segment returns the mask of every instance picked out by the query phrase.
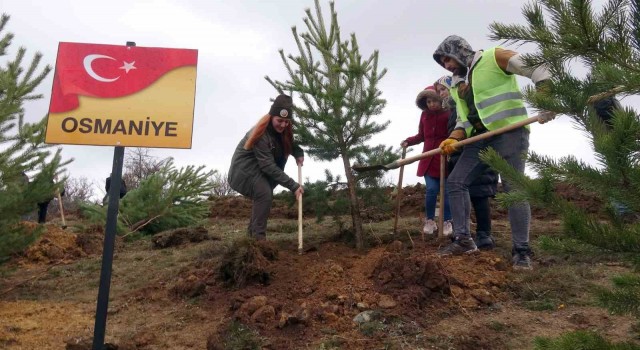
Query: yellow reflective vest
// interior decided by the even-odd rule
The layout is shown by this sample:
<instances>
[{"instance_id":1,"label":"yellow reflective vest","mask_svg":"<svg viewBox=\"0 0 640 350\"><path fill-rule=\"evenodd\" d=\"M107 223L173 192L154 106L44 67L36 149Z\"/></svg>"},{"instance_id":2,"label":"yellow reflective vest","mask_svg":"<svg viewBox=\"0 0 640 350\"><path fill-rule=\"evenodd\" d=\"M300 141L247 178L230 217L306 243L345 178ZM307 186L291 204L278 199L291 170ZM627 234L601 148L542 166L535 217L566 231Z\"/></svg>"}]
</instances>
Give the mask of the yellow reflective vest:
<instances>
[{"instance_id":1,"label":"yellow reflective vest","mask_svg":"<svg viewBox=\"0 0 640 350\"><path fill-rule=\"evenodd\" d=\"M495 47L484 51L481 57L472 69L471 86L474 98L474 102L480 118L485 127L491 131L517 122L527 118L527 112L523 102L521 93L516 81L515 75L504 72L498 65L495 58ZM450 91L456 105L458 115L465 129L468 138L471 134L473 127L468 120L469 109L465 101L458 96L458 87L452 87Z\"/></svg>"}]
</instances>

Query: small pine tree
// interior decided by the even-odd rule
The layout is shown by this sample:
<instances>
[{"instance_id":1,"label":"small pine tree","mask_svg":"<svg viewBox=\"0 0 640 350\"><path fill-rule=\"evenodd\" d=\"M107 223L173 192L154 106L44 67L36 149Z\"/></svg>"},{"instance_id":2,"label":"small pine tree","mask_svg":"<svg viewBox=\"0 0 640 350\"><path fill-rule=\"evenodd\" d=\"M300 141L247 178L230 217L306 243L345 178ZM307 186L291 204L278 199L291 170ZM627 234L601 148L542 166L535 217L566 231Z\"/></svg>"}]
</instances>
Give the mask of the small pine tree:
<instances>
[{"instance_id":1,"label":"small pine tree","mask_svg":"<svg viewBox=\"0 0 640 350\"><path fill-rule=\"evenodd\" d=\"M24 123L24 105L26 101L43 98L33 92L51 70L49 66L39 69L42 55L38 52L24 68L26 48L19 48L14 58L6 61L0 68L0 149L0 221L0 263L11 255L21 251L35 240L39 230L26 231L19 223L21 217L35 210L37 203L52 198L59 185L54 185L52 181L61 164L60 149L52 156L44 142L45 118L34 124ZM0 33L6 33L0 38L0 57L6 56L13 39L13 34L4 32L9 19L9 15L3 14L0 20ZM26 172L37 172L30 183Z\"/></svg>"},{"instance_id":2,"label":"small pine tree","mask_svg":"<svg viewBox=\"0 0 640 350\"><path fill-rule=\"evenodd\" d=\"M532 67L541 64L550 65L553 77L544 93L537 93L531 89L525 91L526 99L536 108L555 111L570 116L589 139L599 164L592 166L571 155L557 160L531 153L527 159L541 177L533 180L515 172L494 152L484 154L483 159L518 187L519 191L503 198L506 202L530 199L532 203L557 210L562 215L565 233L587 243L615 251L636 253L640 251L640 222L622 220L619 210L608 209L609 220L605 221L590 215L553 193L558 181L565 181L602 198L605 202L614 203L636 213L640 212L640 119L636 111L629 107L616 110L606 125L592 105L600 99L615 95L630 96L640 94L640 1L610 0L596 13L590 0L540 0L524 8L523 13L528 22L525 26L494 23L491 27L493 39L516 43L533 43L538 47L537 53L526 55L527 64ZM639 349L637 345L625 343L613 345L597 334L586 332L571 332L556 339L536 338L536 349ZM619 276L615 290L602 289L597 294L599 302L613 311L637 314L639 303L637 280ZM573 74L576 63L583 63L588 73L583 76Z\"/></svg>"},{"instance_id":3,"label":"small pine tree","mask_svg":"<svg viewBox=\"0 0 640 350\"><path fill-rule=\"evenodd\" d=\"M524 7L523 12L528 25L506 25L497 23L491 24L492 38L518 44L533 43L539 48L536 53L525 55L526 63L532 67L546 63L552 70L551 82L543 93L528 89L524 92L529 103L539 109L549 110L570 116L591 142L598 164L594 167L570 155L558 160L532 153L528 157L529 164L541 175L535 180L512 171L494 152L486 152L484 159L519 187L520 191L504 197L506 201L531 199L533 203L557 210L563 217L565 233L594 245L617 251L640 252L640 223L623 221L616 210L608 210L609 222L603 222L555 195L554 189L559 181L566 181L583 190L596 194L606 202L621 204L631 212L640 213L640 141L640 120L636 111L629 107L617 110L607 127L592 108L594 100L613 95L624 96L637 95L640 91L640 2L624 0L609 0L599 12L594 11L590 0L541 0ZM577 62L586 66L588 74L579 76L572 73ZM558 147L562 147L563 141L557 139Z\"/></svg>"},{"instance_id":4,"label":"small pine tree","mask_svg":"<svg viewBox=\"0 0 640 350\"><path fill-rule=\"evenodd\" d=\"M209 204L207 199L212 187L211 179L213 171L206 172L203 165L199 167L191 166L176 169L171 158L167 158L163 163L162 167L154 174L141 181L138 188L128 192L126 196L121 200L118 219L118 232L130 231L151 234L171 229L196 225L209 215ZM80 205L91 223L101 224L105 222L107 208L89 204Z\"/></svg>"},{"instance_id":5,"label":"small pine tree","mask_svg":"<svg viewBox=\"0 0 640 350\"><path fill-rule=\"evenodd\" d=\"M369 58L363 60L355 34L351 34L350 39L343 41L341 35L334 3L330 2L331 16L329 25L325 24L319 1L315 0L315 17L308 8L304 22L309 32L298 34L296 27L291 28L300 54L285 56L284 51L280 50L281 57L289 75L289 80L285 82L275 81L265 77L280 93L291 91L299 94L301 103L296 105L295 110L297 116L296 133L301 145L306 146L310 155L320 160L342 159L348 188L352 222L357 249L363 249L363 237L362 222L357 194L357 179L351 168L352 160L372 152L372 148L365 144L372 136L384 130L389 122L378 124L371 118L380 114L386 102L377 87L387 70L378 71L378 52L374 51Z\"/></svg>"}]
</instances>

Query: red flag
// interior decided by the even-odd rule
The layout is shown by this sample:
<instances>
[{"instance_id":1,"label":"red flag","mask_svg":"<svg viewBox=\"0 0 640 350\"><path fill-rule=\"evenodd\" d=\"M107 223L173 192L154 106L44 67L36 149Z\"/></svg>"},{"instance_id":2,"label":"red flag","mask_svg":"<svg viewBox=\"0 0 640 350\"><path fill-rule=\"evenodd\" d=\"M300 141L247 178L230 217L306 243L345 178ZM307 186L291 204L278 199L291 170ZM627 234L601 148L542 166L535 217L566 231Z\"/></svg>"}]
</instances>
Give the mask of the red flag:
<instances>
[{"instance_id":1,"label":"red flag","mask_svg":"<svg viewBox=\"0 0 640 350\"><path fill-rule=\"evenodd\" d=\"M79 104L78 95L106 98L121 97L135 93L149 86L163 75L178 67L197 65L197 50L187 49L176 49L73 43L61 42L59 45L49 113L60 113L76 109Z\"/></svg>"}]
</instances>

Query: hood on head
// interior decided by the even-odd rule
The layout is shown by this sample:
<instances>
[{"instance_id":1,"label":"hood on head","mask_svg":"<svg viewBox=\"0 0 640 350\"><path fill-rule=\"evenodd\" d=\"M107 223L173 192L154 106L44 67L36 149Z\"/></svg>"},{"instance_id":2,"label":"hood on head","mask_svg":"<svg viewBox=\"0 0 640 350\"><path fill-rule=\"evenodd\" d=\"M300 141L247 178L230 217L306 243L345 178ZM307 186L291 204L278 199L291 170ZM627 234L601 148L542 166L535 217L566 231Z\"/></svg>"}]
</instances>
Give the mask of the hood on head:
<instances>
[{"instance_id":1,"label":"hood on head","mask_svg":"<svg viewBox=\"0 0 640 350\"><path fill-rule=\"evenodd\" d=\"M428 86L417 95L416 100L416 105L419 109L423 110L427 110L427 99L429 98L442 102L442 98L440 96L436 91L434 86Z\"/></svg>"},{"instance_id":2,"label":"hood on head","mask_svg":"<svg viewBox=\"0 0 640 350\"><path fill-rule=\"evenodd\" d=\"M454 59L464 67L469 67L473 60L475 53L469 43L464 39L456 35L451 35L443 40L443 41L434 52L433 57L438 64L444 67L441 61L442 56L450 57Z\"/></svg>"},{"instance_id":3,"label":"hood on head","mask_svg":"<svg viewBox=\"0 0 640 350\"><path fill-rule=\"evenodd\" d=\"M453 86L452 77L448 75L444 75L446 76L443 76L434 82L434 87L437 85L441 85L449 89Z\"/></svg>"}]
</instances>

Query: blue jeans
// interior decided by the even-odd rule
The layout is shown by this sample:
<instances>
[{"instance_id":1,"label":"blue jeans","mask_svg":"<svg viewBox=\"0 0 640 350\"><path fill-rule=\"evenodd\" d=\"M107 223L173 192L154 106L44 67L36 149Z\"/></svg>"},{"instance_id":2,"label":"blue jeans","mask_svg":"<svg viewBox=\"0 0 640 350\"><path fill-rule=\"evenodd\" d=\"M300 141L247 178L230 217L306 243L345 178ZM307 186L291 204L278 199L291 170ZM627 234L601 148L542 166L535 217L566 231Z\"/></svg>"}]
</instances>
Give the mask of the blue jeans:
<instances>
[{"instance_id":1,"label":"blue jeans","mask_svg":"<svg viewBox=\"0 0 640 350\"><path fill-rule=\"evenodd\" d=\"M426 192L425 201L425 218L434 220L437 198L439 193L440 185L440 179L425 175ZM444 220L447 221L452 219L449 204L449 197L447 194L447 186L445 181L444 210Z\"/></svg>"},{"instance_id":2,"label":"blue jeans","mask_svg":"<svg viewBox=\"0 0 640 350\"><path fill-rule=\"evenodd\" d=\"M447 180L450 204L453 215L453 231L455 236L470 236L470 218L471 206L468 186L489 167L479 159L479 152L491 147L509 164L521 173L524 173L525 163L523 154L528 151L529 143L529 132L525 127L470 144L465 146L457 163ZM531 214L529 202L521 202L509 207L508 212L512 235L513 247L525 249L529 247L529 234ZM502 178L504 191L509 192L512 186Z\"/></svg>"}]
</instances>

